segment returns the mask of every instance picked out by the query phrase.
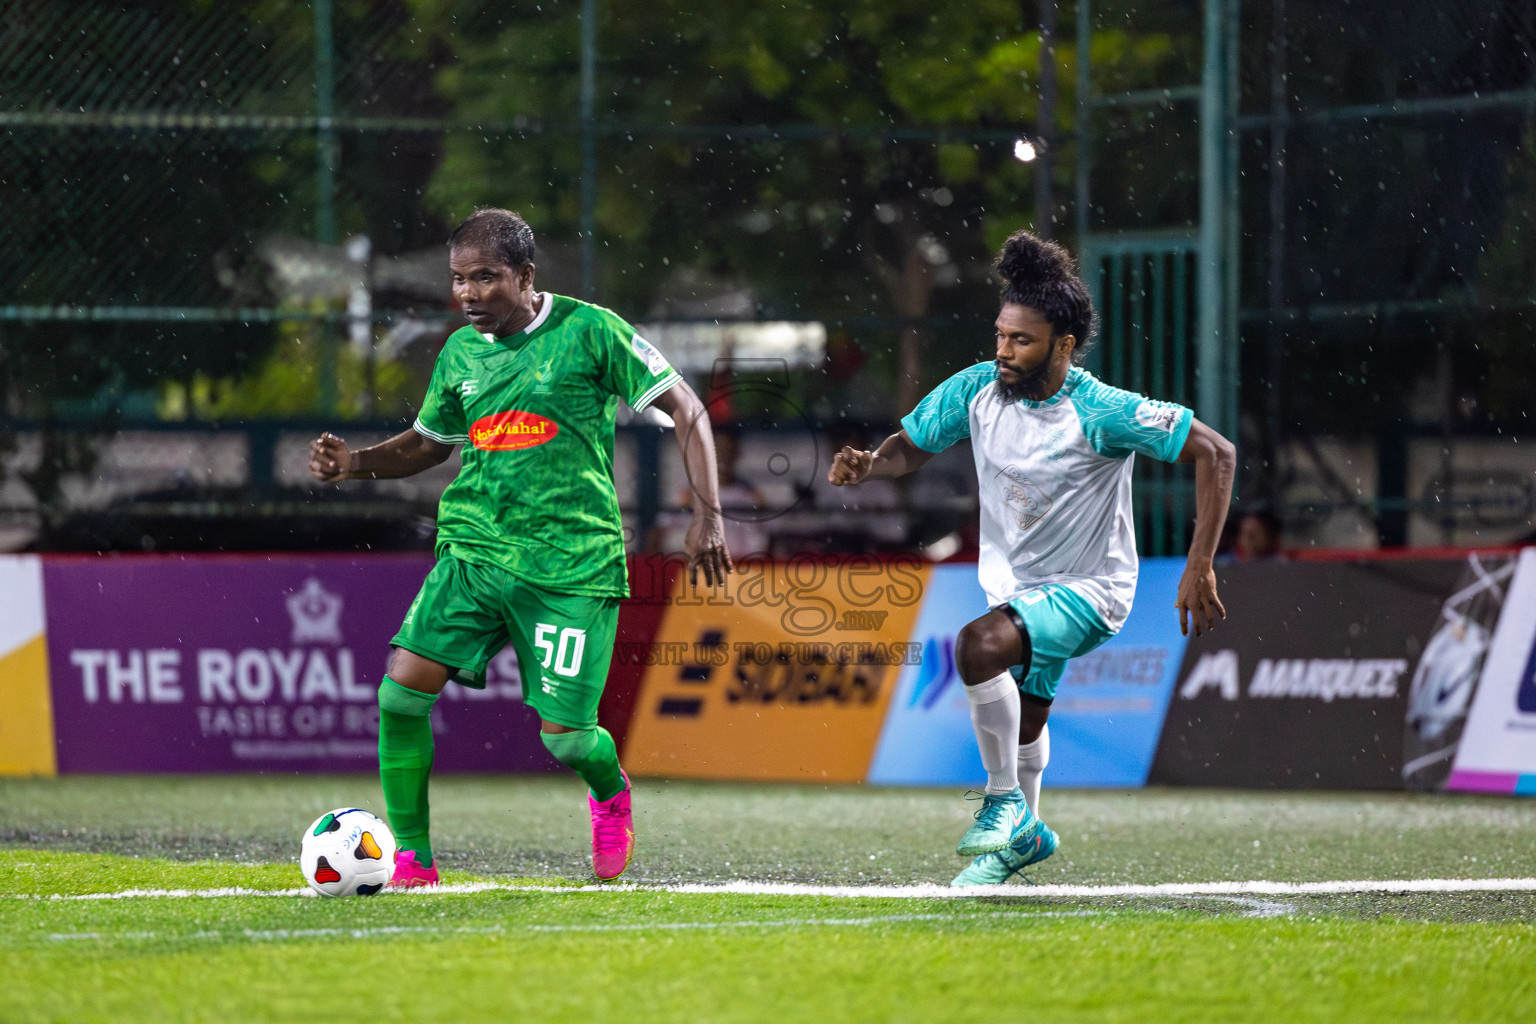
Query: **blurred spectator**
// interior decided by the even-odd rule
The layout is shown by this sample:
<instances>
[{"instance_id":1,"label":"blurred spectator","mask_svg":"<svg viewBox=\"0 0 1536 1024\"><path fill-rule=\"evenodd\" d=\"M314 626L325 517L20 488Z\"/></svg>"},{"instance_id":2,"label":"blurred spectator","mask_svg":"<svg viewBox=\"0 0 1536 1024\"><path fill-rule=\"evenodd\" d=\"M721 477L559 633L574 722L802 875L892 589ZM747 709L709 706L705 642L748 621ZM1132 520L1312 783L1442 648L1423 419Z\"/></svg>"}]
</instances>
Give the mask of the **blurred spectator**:
<instances>
[{"instance_id":1,"label":"blurred spectator","mask_svg":"<svg viewBox=\"0 0 1536 1024\"><path fill-rule=\"evenodd\" d=\"M1243 561L1263 560L1278 557L1281 553L1282 523L1274 513L1265 508L1244 512L1238 520L1235 549L1238 560Z\"/></svg>"}]
</instances>

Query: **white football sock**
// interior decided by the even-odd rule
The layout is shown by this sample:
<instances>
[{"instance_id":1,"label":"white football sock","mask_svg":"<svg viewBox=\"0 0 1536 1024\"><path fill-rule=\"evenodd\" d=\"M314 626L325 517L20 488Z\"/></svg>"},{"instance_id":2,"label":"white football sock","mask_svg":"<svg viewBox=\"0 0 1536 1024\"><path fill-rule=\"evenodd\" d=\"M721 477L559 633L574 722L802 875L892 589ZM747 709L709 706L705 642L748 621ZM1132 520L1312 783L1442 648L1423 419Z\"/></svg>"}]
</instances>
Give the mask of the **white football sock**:
<instances>
[{"instance_id":1,"label":"white football sock","mask_svg":"<svg viewBox=\"0 0 1536 1024\"><path fill-rule=\"evenodd\" d=\"M1039 799L1042 773L1049 761L1050 750L1048 724L1042 727L1040 736L1032 743L1019 745L1017 749L1017 768L1019 784L1024 793L1026 801L1033 812L1039 815Z\"/></svg>"},{"instance_id":2,"label":"white football sock","mask_svg":"<svg viewBox=\"0 0 1536 1024\"><path fill-rule=\"evenodd\" d=\"M1016 754L1020 714L1020 700L1017 685L1008 671L976 685L964 687L970 706L970 714L983 766L989 777L984 791L990 795L1002 795L1013 791L1018 785Z\"/></svg>"}]
</instances>

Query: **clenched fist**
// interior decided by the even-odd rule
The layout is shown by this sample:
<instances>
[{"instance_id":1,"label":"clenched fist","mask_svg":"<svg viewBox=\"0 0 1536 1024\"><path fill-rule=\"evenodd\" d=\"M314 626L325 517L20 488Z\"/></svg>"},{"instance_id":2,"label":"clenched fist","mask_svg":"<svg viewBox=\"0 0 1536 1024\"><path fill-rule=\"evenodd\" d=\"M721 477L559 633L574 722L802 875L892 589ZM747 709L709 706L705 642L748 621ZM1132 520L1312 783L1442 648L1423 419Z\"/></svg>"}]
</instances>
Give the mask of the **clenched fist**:
<instances>
[{"instance_id":1,"label":"clenched fist","mask_svg":"<svg viewBox=\"0 0 1536 1024\"><path fill-rule=\"evenodd\" d=\"M350 450L344 440L327 432L310 442L308 469L312 476L324 482L339 482L347 478L351 455Z\"/></svg>"},{"instance_id":2,"label":"clenched fist","mask_svg":"<svg viewBox=\"0 0 1536 1024\"><path fill-rule=\"evenodd\" d=\"M828 482L838 486L842 486L858 484L868 476L872 469L873 453L868 451L861 451L846 445L834 455L828 474Z\"/></svg>"}]
</instances>

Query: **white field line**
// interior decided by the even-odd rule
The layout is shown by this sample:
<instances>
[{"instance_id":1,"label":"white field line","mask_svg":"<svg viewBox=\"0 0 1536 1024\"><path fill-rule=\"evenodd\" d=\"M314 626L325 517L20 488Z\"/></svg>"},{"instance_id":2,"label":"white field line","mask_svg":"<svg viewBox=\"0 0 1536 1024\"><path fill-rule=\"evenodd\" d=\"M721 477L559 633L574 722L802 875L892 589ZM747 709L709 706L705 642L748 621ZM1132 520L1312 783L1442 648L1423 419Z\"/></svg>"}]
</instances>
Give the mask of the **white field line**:
<instances>
[{"instance_id":1,"label":"white field line","mask_svg":"<svg viewBox=\"0 0 1536 1024\"><path fill-rule=\"evenodd\" d=\"M416 898L501 891L541 895L602 895L618 893L645 893L695 895L722 894L832 898L945 899L985 897L1038 898L1155 897L1245 897L1381 893L1396 894L1536 891L1536 878L1494 878L1490 879L1419 879L1298 882L1246 881L1141 885L999 885L958 888L935 884L896 886L824 886L801 884L751 882L553 886L488 883L449 884L381 894L393 898ZM8 895L3 898L71 901L152 898L287 897L317 895L309 888L274 890L228 887L208 889L139 889L87 894Z\"/></svg>"},{"instance_id":2,"label":"white field line","mask_svg":"<svg viewBox=\"0 0 1536 1024\"><path fill-rule=\"evenodd\" d=\"M999 911L985 914L903 914L853 918L811 918L776 920L655 922L619 924L548 924L434 927L430 926L394 926L343 928L279 929L244 929L237 931L201 931L184 935L167 933L164 938L184 941L239 939L258 941L282 941L318 938L369 938L405 935L482 935L525 933L676 931L868 926L895 923L938 921L952 923L1001 918L1018 919L1018 914ZM143 941L161 938L157 932L134 931L121 933L82 932L74 933L51 933L45 937L53 942L82 942L110 940ZM1029 915L1029 919L1090 917L1103 916L1103 911L1048 911Z\"/></svg>"}]
</instances>

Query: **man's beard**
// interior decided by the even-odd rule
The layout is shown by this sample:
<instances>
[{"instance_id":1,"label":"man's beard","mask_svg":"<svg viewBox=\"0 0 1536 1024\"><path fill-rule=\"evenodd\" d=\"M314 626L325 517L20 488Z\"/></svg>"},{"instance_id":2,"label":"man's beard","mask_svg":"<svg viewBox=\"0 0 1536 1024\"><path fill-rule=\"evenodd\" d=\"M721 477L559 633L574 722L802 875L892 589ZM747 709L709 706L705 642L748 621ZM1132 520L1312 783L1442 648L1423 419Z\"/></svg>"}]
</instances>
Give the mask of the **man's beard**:
<instances>
[{"instance_id":1,"label":"man's beard","mask_svg":"<svg viewBox=\"0 0 1536 1024\"><path fill-rule=\"evenodd\" d=\"M1033 370L1025 372L1014 372L1015 379L1011 384L1004 381L1000 373L996 379L996 384L1003 401L1012 402L1024 399L1040 401L1050 396L1046 393L1051 366L1055 353L1056 343L1052 342L1051 349L1046 358Z\"/></svg>"}]
</instances>

